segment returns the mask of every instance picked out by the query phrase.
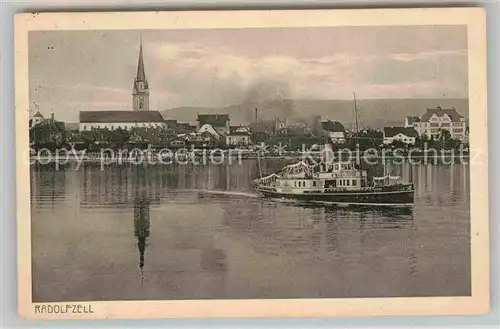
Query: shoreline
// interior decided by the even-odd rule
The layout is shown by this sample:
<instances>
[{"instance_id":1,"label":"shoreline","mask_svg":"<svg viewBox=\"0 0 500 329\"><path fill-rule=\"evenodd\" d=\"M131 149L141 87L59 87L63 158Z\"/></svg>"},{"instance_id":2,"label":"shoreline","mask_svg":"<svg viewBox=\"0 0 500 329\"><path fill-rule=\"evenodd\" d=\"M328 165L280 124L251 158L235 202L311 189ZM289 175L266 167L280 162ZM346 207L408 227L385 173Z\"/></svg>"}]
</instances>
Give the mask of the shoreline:
<instances>
[{"instance_id":1,"label":"shoreline","mask_svg":"<svg viewBox=\"0 0 500 329\"><path fill-rule=\"evenodd\" d=\"M225 155L199 156L182 156L184 157L175 156L161 159L157 156L129 157L112 157L90 156L86 155L82 156L76 156L58 157L57 155L53 156L36 156L30 155L29 161L52 163L51 162L67 163L72 162L99 163L136 163L138 164L145 163L172 164L167 161L184 160L191 163L193 159L196 160L224 159L241 160L258 160L260 157L254 156L244 156L238 157L237 155L229 156ZM394 155L366 157L366 159L374 160L376 159L380 160L384 159L389 160L394 159L403 160L416 159L439 160L456 158L459 159L471 159L469 154L456 155L452 154L437 154L435 155L414 155L410 156L406 155ZM287 156L261 156L260 160L293 160L300 161L308 157L307 156L293 155ZM313 156L312 159L320 159Z\"/></svg>"}]
</instances>

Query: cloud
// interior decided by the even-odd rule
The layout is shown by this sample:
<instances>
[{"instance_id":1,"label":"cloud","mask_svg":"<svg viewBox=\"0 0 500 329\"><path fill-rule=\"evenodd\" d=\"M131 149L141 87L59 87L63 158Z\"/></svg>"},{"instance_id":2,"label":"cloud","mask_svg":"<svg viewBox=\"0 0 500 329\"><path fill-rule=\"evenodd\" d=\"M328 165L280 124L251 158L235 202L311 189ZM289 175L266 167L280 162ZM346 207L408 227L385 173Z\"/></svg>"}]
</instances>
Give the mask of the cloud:
<instances>
[{"instance_id":1,"label":"cloud","mask_svg":"<svg viewBox=\"0 0 500 329\"><path fill-rule=\"evenodd\" d=\"M207 88L212 92L211 101L216 99L214 90L232 91L235 96L246 95L246 90L258 81L271 80L288 84L291 98L318 98L325 99L350 97L353 90L362 90L366 96L380 98L396 96L401 97L410 97L414 94L431 97L436 95L434 88L439 89L447 88L441 94L458 95L466 95L465 84L459 82L467 80L467 51L462 49L452 50L424 51L411 53L353 55L348 53L344 53L326 56L297 58L285 54L278 56L274 55L257 57L237 54L232 49L225 47L207 47L202 44L176 42L159 44L152 49L159 63L162 63L169 68L164 70L163 80L182 81L181 85L191 85L196 89ZM206 97L194 97L194 101L201 101ZM448 80L457 79L455 85ZM177 92L182 93L181 87ZM442 81L436 84L435 80Z\"/></svg>"},{"instance_id":2,"label":"cloud","mask_svg":"<svg viewBox=\"0 0 500 329\"><path fill-rule=\"evenodd\" d=\"M286 86L286 97L298 99L347 99L356 91L360 98L399 98L467 97L467 71L466 28L425 26L421 27L383 27L375 28L345 27L341 28L185 30L151 31L143 32L143 45L146 74L149 81L151 108L163 109L181 106L226 106L243 102L257 85L264 83L266 90L258 97L273 96L273 86ZM80 109L98 109L102 106L127 109L132 107L132 84L136 71L139 42L138 31L62 31L58 32L37 32L30 35L30 101L42 104L48 109L40 107L42 112L51 109L74 121Z\"/></svg>"},{"instance_id":3,"label":"cloud","mask_svg":"<svg viewBox=\"0 0 500 329\"><path fill-rule=\"evenodd\" d=\"M75 91L78 92L82 92L82 91L95 93L93 92L99 92L115 94L123 95L125 95L123 94L130 95L130 90L127 90L114 87L104 86L98 86L88 85L78 84L76 85L64 85L59 87L62 89L66 89L71 92Z\"/></svg>"},{"instance_id":4,"label":"cloud","mask_svg":"<svg viewBox=\"0 0 500 329\"><path fill-rule=\"evenodd\" d=\"M446 50L427 52L423 52L408 54L401 53L399 54L390 54L388 57L395 60L408 62L418 60L433 60L444 57L467 56L467 49L459 49L457 50Z\"/></svg>"}]
</instances>

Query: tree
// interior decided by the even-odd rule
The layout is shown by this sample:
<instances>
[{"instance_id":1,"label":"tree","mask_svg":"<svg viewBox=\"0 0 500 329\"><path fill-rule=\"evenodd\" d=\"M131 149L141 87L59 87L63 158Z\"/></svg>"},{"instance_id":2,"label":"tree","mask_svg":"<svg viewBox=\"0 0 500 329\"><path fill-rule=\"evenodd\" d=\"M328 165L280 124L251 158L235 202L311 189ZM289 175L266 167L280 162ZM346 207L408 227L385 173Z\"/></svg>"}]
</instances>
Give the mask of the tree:
<instances>
[{"instance_id":1,"label":"tree","mask_svg":"<svg viewBox=\"0 0 500 329\"><path fill-rule=\"evenodd\" d=\"M440 131L440 135L438 140L439 144L439 148L444 149L446 149L446 145L450 143L447 141L451 139L451 134L448 130L444 129L441 129Z\"/></svg>"},{"instance_id":2,"label":"tree","mask_svg":"<svg viewBox=\"0 0 500 329\"><path fill-rule=\"evenodd\" d=\"M358 143L361 150L364 150L374 148L378 148L383 142L383 132L378 130L370 129L366 129L353 134L349 143L349 147L355 147Z\"/></svg>"},{"instance_id":3,"label":"tree","mask_svg":"<svg viewBox=\"0 0 500 329\"><path fill-rule=\"evenodd\" d=\"M396 149L406 149L408 145L403 142L399 140L393 140L391 144L389 144L391 148Z\"/></svg>"},{"instance_id":4,"label":"tree","mask_svg":"<svg viewBox=\"0 0 500 329\"><path fill-rule=\"evenodd\" d=\"M120 127L119 128L113 131L112 130L111 140L109 140L109 141L114 149L121 149L129 139L130 137L130 132L127 130Z\"/></svg>"},{"instance_id":5,"label":"tree","mask_svg":"<svg viewBox=\"0 0 500 329\"><path fill-rule=\"evenodd\" d=\"M54 121L50 120L51 121L46 121L36 125L30 129L29 134L30 139L36 147L52 147L56 148L66 142L66 131L63 122Z\"/></svg>"},{"instance_id":6,"label":"tree","mask_svg":"<svg viewBox=\"0 0 500 329\"><path fill-rule=\"evenodd\" d=\"M446 141L446 140L451 138L451 134L448 130L444 129L441 129L440 134L440 140Z\"/></svg>"},{"instance_id":7,"label":"tree","mask_svg":"<svg viewBox=\"0 0 500 329\"><path fill-rule=\"evenodd\" d=\"M452 138L450 138L446 140L444 144L444 148L448 150L454 149L458 149L460 146L460 141Z\"/></svg>"}]
</instances>

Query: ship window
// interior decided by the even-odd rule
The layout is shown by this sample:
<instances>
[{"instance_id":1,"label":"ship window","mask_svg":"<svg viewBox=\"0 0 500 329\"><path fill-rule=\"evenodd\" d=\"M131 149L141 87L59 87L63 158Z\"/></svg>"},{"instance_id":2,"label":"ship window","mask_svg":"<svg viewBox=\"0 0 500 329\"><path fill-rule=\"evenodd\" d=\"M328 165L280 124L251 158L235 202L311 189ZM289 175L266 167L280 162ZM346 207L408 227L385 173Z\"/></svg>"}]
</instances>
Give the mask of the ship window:
<instances>
[{"instance_id":1,"label":"ship window","mask_svg":"<svg viewBox=\"0 0 500 329\"><path fill-rule=\"evenodd\" d=\"M313 181L313 187L316 187L316 181Z\"/></svg>"},{"instance_id":2,"label":"ship window","mask_svg":"<svg viewBox=\"0 0 500 329\"><path fill-rule=\"evenodd\" d=\"M346 185L349 186L350 184L350 180L346 180L347 185L346 183Z\"/></svg>"},{"instance_id":3,"label":"ship window","mask_svg":"<svg viewBox=\"0 0 500 329\"><path fill-rule=\"evenodd\" d=\"M339 186L343 186L343 180L339 180Z\"/></svg>"},{"instance_id":4,"label":"ship window","mask_svg":"<svg viewBox=\"0 0 500 329\"><path fill-rule=\"evenodd\" d=\"M352 180L352 186L356 186L357 185L357 181L356 180Z\"/></svg>"},{"instance_id":5,"label":"ship window","mask_svg":"<svg viewBox=\"0 0 500 329\"><path fill-rule=\"evenodd\" d=\"M294 181L294 187L297 187L297 183L298 182Z\"/></svg>"}]
</instances>

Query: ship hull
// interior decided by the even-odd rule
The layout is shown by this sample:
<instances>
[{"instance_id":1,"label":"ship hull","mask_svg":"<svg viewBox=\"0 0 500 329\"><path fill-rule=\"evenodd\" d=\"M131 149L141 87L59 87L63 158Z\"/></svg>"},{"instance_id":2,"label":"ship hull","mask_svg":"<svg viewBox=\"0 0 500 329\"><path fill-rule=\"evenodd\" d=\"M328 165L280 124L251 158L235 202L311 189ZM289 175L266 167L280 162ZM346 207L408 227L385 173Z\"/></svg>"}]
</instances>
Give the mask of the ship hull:
<instances>
[{"instance_id":1,"label":"ship hull","mask_svg":"<svg viewBox=\"0 0 500 329\"><path fill-rule=\"evenodd\" d=\"M414 191L406 189L405 190L383 189L376 191L360 192L356 191L328 192L306 193L289 193L279 192L270 188L258 188L258 190L264 197L271 198L294 200L306 202L318 202L335 204L366 205L412 205L414 202Z\"/></svg>"}]
</instances>

